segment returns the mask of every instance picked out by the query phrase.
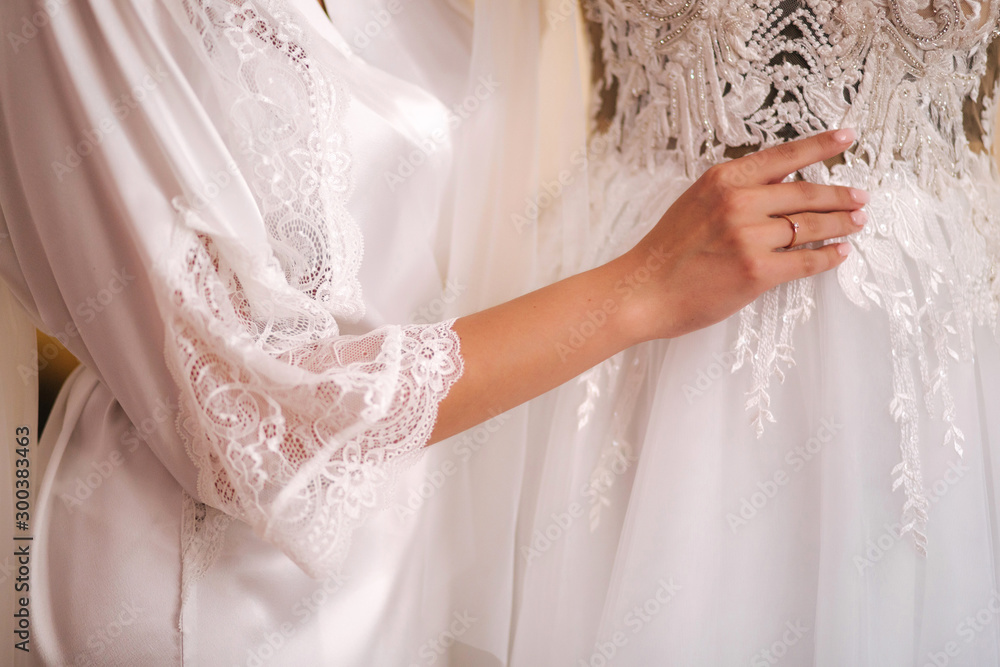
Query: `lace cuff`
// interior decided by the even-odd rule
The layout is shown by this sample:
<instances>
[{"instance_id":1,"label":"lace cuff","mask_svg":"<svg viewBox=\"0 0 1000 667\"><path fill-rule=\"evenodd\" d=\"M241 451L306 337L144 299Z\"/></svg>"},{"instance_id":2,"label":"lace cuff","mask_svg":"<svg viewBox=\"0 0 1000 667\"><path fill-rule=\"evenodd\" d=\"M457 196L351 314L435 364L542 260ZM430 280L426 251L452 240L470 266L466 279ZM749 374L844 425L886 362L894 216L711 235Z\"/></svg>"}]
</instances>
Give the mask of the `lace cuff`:
<instances>
[{"instance_id":1,"label":"lace cuff","mask_svg":"<svg viewBox=\"0 0 1000 667\"><path fill-rule=\"evenodd\" d=\"M311 576L321 577L336 573L346 555L353 532L372 510L381 507L400 471L416 460L434 428L438 405L463 372L460 343L450 321L432 325L387 326L363 336L331 336L276 352L261 350L259 338L241 336L237 311L225 307L210 311L198 297L214 290L203 284L195 289L191 277L218 279L218 272L198 270L212 260L202 249L188 265L182 285L174 295L174 315L168 325L166 358L181 390L179 429L199 472L199 500L253 526L258 535L278 546Z\"/></svg>"},{"instance_id":2,"label":"lace cuff","mask_svg":"<svg viewBox=\"0 0 1000 667\"><path fill-rule=\"evenodd\" d=\"M194 235L167 274L172 290L165 343L167 363L181 392L178 428L198 469L198 500L252 525L258 535L276 545L313 577L336 573L347 553L352 532L386 497L399 470L416 459L433 430L439 404L463 372L459 341L450 321L431 325L387 326L362 336L340 335L331 319L329 329L317 330L307 310L296 309L294 291L282 296L285 316L263 315L208 238Z\"/></svg>"},{"instance_id":3,"label":"lace cuff","mask_svg":"<svg viewBox=\"0 0 1000 667\"><path fill-rule=\"evenodd\" d=\"M384 327L364 336L341 336L338 321L357 321L364 309L358 275L364 238L347 205L355 189L346 120L358 67L311 27L308 18L287 0L182 0L167 7L200 67L187 72L193 84L168 100L184 100L187 89L199 93L174 115L210 120L203 141L177 153L171 172L183 175L171 203L179 215L168 250L155 249L157 297L166 327L165 356L181 393L179 427L198 472L198 501L252 525L258 535L278 546L312 576L335 573L346 555L352 532L383 501L401 467L417 458L435 423L438 405L463 371L458 339L448 323L426 326ZM185 551L185 566L194 576L205 567L197 554L215 552L211 525ZM217 168L228 183L211 197L204 186ZM175 146L178 137L169 133L159 144ZM190 513L197 534L201 513Z\"/></svg>"}]
</instances>

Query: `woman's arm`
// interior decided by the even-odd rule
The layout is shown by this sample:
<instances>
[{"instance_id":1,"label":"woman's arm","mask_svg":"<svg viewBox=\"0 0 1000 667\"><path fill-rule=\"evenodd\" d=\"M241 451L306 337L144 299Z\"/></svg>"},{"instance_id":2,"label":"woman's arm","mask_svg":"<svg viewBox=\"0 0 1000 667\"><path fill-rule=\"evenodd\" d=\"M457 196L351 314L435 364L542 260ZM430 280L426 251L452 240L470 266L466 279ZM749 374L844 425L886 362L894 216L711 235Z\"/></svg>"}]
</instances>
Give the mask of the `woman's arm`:
<instances>
[{"instance_id":1,"label":"woman's arm","mask_svg":"<svg viewBox=\"0 0 1000 667\"><path fill-rule=\"evenodd\" d=\"M0 269L9 284L22 286L24 304L38 304L40 321L101 378L165 469L198 499L243 521L317 577L337 571L356 527L384 500L392 482L426 442L446 388L455 388L456 339L464 336L468 371L440 418L438 437L454 433L543 391L637 339L680 333L694 315L721 318L738 307L713 297L691 312L675 296L701 294L684 284L744 256L736 239L743 205L763 209L747 219L746 230L772 231L773 240L760 239L761 257L791 238L787 222L771 222L753 187L734 187L739 171L721 167L687 193L643 246L611 265L459 323L457 336L440 326L385 326L361 336L340 335L332 316L360 306L355 277L343 251L360 253L347 207L350 195L340 179L309 180L313 173L341 174L343 154L315 137L350 133L333 111L306 113L311 93L276 76L247 80L242 45L254 52L252 67L288 72L286 42L274 42L283 20L266 19L240 43L229 41L227 23L200 5L188 13L167 2L153 17L145 1L69 3L12 58L0 58L0 201L9 230ZM588 315L587 298L603 297L644 253L664 248L664 266L631 294L615 317L570 355L555 343L575 344L569 328ZM334 45L312 38L309 64L325 89L340 69L371 94L375 85L333 53ZM15 30L34 9L31 0L0 1L0 24ZM287 241L289 212L308 209L314 239ZM843 149L839 147L781 164L783 173ZM781 214L820 207L802 197L774 209ZM295 132L279 141L268 139L278 121ZM748 301L712 276L705 284ZM285 184L273 192L263 185L276 178ZM281 104L259 94L264 83ZM771 199L787 186L766 186Z\"/></svg>"},{"instance_id":2,"label":"woman's arm","mask_svg":"<svg viewBox=\"0 0 1000 667\"><path fill-rule=\"evenodd\" d=\"M720 322L775 285L835 268L849 254L848 243L776 253L792 240L791 224L779 215L790 215L798 225L796 245L845 236L862 229L866 192L804 182L782 183L791 172L842 153L855 138L851 130L840 130L789 143L713 167L674 203L655 227L635 248L612 262L482 312L458 319L453 328L461 340L465 371L440 406L431 443L464 430L551 389L630 346L647 340L677 336Z\"/></svg>"}]
</instances>

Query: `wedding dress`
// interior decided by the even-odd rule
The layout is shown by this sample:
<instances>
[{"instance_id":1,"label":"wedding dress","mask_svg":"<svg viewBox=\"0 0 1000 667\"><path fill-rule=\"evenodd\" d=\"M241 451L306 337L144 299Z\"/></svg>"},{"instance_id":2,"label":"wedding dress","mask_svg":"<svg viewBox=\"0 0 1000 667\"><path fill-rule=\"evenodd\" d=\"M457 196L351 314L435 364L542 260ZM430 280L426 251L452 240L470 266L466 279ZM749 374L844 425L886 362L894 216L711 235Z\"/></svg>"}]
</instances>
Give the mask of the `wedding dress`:
<instances>
[{"instance_id":1,"label":"wedding dress","mask_svg":"<svg viewBox=\"0 0 1000 667\"><path fill-rule=\"evenodd\" d=\"M945 0L757 0L587 0L605 70L592 107L598 127L590 145L586 185L569 188L590 202L589 242L564 255L561 272L568 275L610 259L635 244L681 192L709 166L759 147L837 127L855 127L860 138L842 159L802 170L806 180L865 188L871 195L868 226L850 240L855 250L837 271L775 288L726 322L673 340L643 345L602 364L547 398L551 428L531 517L518 537L523 575L511 662L518 665L1000 665L1000 351L996 339L1000 296L1000 176L991 155L997 101L998 3Z\"/></svg>"}]
</instances>

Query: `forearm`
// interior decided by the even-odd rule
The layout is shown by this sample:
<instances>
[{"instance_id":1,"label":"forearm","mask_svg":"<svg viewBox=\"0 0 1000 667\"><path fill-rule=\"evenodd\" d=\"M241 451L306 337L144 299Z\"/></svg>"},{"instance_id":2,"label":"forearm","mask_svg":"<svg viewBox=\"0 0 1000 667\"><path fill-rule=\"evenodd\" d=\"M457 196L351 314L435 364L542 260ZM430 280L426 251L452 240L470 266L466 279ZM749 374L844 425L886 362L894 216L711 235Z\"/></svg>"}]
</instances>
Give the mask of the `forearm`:
<instances>
[{"instance_id":1,"label":"forearm","mask_svg":"<svg viewBox=\"0 0 1000 667\"><path fill-rule=\"evenodd\" d=\"M841 153L855 138L851 130L829 132L768 149L709 169L671 207L637 246L608 264L488 310L457 320L454 327L461 341L465 372L441 403L431 442L453 435L551 389L643 339L676 337L721 321L776 285L838 267L851 249L845 242L810 249L809 244L852 234L864 226L867 194L850 188L784 181L794 171Z\"/></svg>"},{"instance_id":2,"label":"forearm","mask_svg":"<svg viewBox=\"0 0 1000 667\"><path fill-rule=\"evenodd\" d=\"M631 255L627 255L596 269L577 275L498 306L457 320L454 329L461 341L465 371L441 404L431 443L460 432L550 390L639 341L638 333L631 317L636 267Z\"/></svg>"}]
</instances>

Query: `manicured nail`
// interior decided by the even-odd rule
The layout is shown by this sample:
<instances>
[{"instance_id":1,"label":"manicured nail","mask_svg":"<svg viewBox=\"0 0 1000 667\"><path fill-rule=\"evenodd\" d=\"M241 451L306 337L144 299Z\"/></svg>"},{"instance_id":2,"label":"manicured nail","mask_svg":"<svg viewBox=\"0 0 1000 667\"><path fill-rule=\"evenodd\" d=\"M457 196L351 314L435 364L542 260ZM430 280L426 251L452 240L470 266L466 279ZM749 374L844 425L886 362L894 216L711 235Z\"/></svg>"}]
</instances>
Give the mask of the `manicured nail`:
<instances>
[{"instance_id":1,"label":"manicured nail","mask_svg":"<svg viewBox=\"0 0 1000 667\"><path fill-rule=\"evenodd\" d=\"M838 243L836 249L838 253L841 257L845 257L849 255L851 251L851 247L849 243Z\"/></svg>"},{"instance_id":2,"label":"manicured nail","mask_svg":"<svg viewBox=\"0 0 1000 667\"><path fill-rule=\"evenodd\" d=\"M857 210L850 213L850 217L853 223L858 227L863 227L868 219L867 213L863 210Z\"/></svg>"},{"instance_id":3,"label":"manicured nail","mask_svg":"<svg viewBox=\"0 0 1000 667\"><path fill-rule=\"evenodd\" d=\"M836 131L833 136L836 141L847 144L852 143L856 138L856 133L853 129L847 128Z\"/></svg>"},{"instance_id":4,"label":"manicured nail","mask_svg":"<svg viewBox=\"0 0 1000 667\"><path fill-rule=\"evenodd\" d=\"M853 200L858 203L862 204L866 204L870 201L870 197L869 193L863 190L858 189L854 188L850 188L850 194Z\"/></svg>"}]
</instances>

